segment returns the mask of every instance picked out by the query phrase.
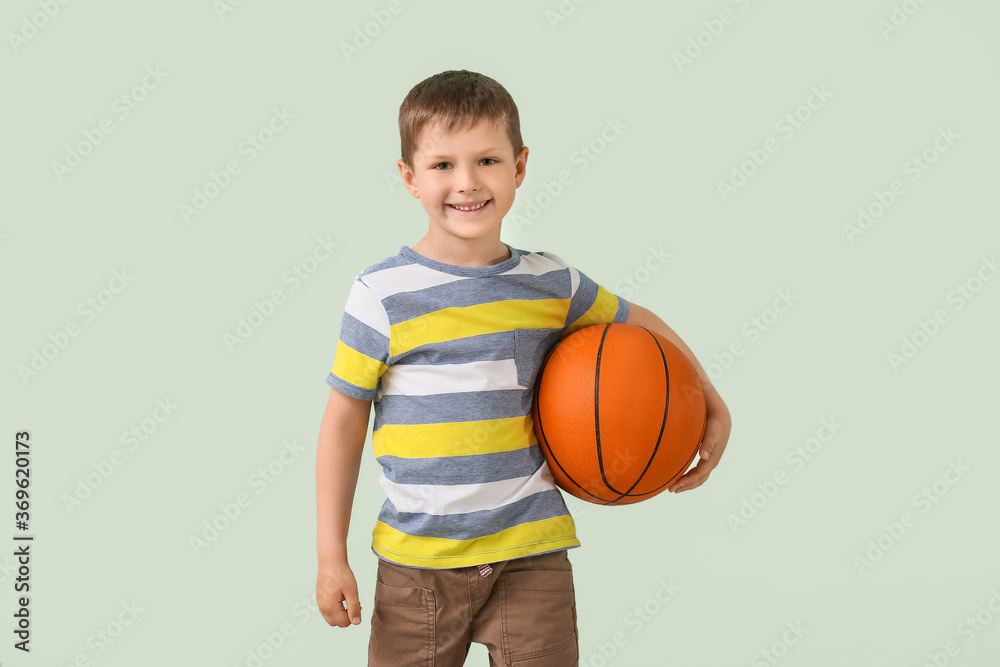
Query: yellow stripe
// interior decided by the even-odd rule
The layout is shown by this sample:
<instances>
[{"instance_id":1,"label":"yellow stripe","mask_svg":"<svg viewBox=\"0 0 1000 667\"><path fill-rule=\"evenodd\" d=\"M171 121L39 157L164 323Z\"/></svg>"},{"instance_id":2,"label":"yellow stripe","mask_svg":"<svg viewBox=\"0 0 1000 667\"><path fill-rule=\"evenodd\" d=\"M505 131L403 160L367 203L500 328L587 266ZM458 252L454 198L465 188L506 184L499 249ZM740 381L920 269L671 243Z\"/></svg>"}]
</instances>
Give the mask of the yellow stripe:
<instances>
[{"instance_id":1,"label":"yellow stripe","mask_svg":"<svg viewBox=\"0 0 1000 667\"><path fill-rule=\"evenodd\" d=\"M385 364L362 353L346 345L342 340L338 340L335 356L334 364L331 371L337 377L363 388L372 389L376 387L379 378L386 370Z\"/></svg>"},{"instance_id":2,"label":"yellow stripe","mask_svg":"<svg viewBox=\"0 0 1000 667\"><path fill-rule=\"evenodd\" d=\"M575 534L575 524L571 516L566 515L522 524L494 534L468 540L458 540L443 538L410 536L378 520L373 533L373 547L376 552L389 560L408 566L444 568L461 567L512 559L562 548L581 545ZM521 545L514 547L504 547L510 544Z\"/></svg>"},{"instance_id":3,"label":"yellow stripe","mask_svg":"<svg viewBox=\"0 0 1000 667\"><path fill-rule=\"evenodd\" d=\"M373 446L376 457L386 455L412 458L443 457L490 453L514 450L530 446L536 442L530 415L502 419L444 423L407 425L384 425L373 433Z\"/></svg>"},{"instance_id":4,"label":"yellow stripe","mask_svg":"<svg viewBox=\"0 0 1000 667\"><path fill-rule=\"evenodd\" d=\"M564 331L563 338L580 329L585 327L603 323L609 323L613 321L618 309L618 297L599 285L597 295L593 304L584 314Z\"/></svg>"},{"instance_id":5,"label":"yellow stripe","mask_svg":"<svg viewBox=\"0 0 1000 667\"><path fill-rule=\"evenodd\" d=\"M407 320L390 326L391 355L394 357L418 346L472 336L524 328L559 328L563 326L569 305L569 299L544 299L540 300L508 300L470 306L446 308Z\"/></svg>"}]
</instances>

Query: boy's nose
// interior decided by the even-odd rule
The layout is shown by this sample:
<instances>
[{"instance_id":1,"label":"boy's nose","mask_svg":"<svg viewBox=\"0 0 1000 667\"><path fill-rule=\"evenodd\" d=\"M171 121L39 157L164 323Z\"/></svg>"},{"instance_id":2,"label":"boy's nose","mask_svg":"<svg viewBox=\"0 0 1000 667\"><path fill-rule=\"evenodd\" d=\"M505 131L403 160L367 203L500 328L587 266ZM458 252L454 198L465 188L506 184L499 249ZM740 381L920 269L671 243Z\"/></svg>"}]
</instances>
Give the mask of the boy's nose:
<instances>
[{"instance_id":1,"label":"boy's nose","mask_svg":"<svg viewBox=\"0 0 1000 667\"><path fill-rule=\"evenodd\" d=\"M474 191L479 188L479 183L474 170L468 169L458 169L456 175L456 186L460 191L467 192Z\"/></svg>"}]
</instances>

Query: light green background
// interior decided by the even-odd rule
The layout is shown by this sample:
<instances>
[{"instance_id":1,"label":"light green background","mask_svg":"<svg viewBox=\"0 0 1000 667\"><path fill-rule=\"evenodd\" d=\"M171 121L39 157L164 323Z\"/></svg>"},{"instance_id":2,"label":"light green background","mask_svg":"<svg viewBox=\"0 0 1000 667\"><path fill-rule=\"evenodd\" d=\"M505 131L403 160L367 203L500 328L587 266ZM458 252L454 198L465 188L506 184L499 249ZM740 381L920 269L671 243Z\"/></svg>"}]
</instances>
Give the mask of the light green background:
<instances>
[{"instance_id":1,"label":"light green background","mask_svg":"<svg viewBox=\"0 0 1000 667\"><path fill-rule=\"evenodd\" d=\"M68 665L82 654L95 665L240 665L285 623L295 631L264 665L365 665L375 580L371 533L383 496L369 443L363 462L348 545L364 608L362 626L332 629L312 608L316 572L314 455L344 302L357 272L423 237L428 223L420 204L392 179L399 154L397 108L412 85L444 69L470 69L497 78L517 101L530 158L502 239L520 249L554 252L611 290L629 274L645 280L628 298L660 315L707 366L736 341L745 351L715 379L735 424L721 464L702 488L625 507L585 505L567 494L583 547L573 550L582 665L750 666L796 622L807 629L778 665L920 665L952 640L960 650L950 665L992 666L1000 649L1000 619L986 606L1000 587L998 560L997 326L1000 280L990 280L961 310L947 296L1000 250L996 193L1000 141L996 4L982 0L926 3L887 39L878 25L893 16L893 2L798 3L772 0L738 3L585 2L553 27L558 2L408 2L350 62L340 48L388 5L245 1L221 19L211 1L160 3L97 1L63 4L24 45L9 41L41 10L38 2L9 2L0 10L2 115L0 233L3 333L1 494L4 542L13 545L13 433L31 429L33 466L32 655L12 650L13 546L0 547L1 662L7 665ZM242 173L188 225L177 209L230 160L240 161ZM188 540L241 492L253 501L210 547L195 555ZM885 214L851 244L843 229L896 178L907 187ZM773 136L780 149L725 202L716 184ZM61 182L51 165L107 117L115 129ZM276 288L286 298L246 342L231 352L223 338ZM887 358L941 308L950 318L910 362L894 370ZM125 460L78 508L68 511L63 498L117 448ZM72 321L81 329L37 377L23 381L18 370ZM275 107L296 117L251 163L237 147L267 124ZM903 167L949 126L960 138L914 183ZM119 438L167 398L180 407L132 452ZM733 531L728 516L782 470L788 479L747 524ZM92 322L76 310L124 268L135 277ZM616 117L628 127L584 171L572 156ZM282 275L312 254L320 236L340 245L297 290ZM168 75L124 120L111 107L158 65ZM798 471L785 456L817 433L824 418L844 426ZM725 9L735 17L688 67L674 60ZM789 139L775 125L824 86L831 95ZM756 341L742 330L766 311L780 289L799 297ZM287 440L303 449L259 495L250 476L276 458ZM133 600L144 611L109 647L91 638ZM854 562L880 538L893 547L862 573ZM945 494L924 513L912 497L936 482ZM538 199L565 168L574 180L555 200ZM643 274L651 246L672 254L665 267ZM549 204L530 225L512 225L532 200ZM969 638L957 626L978 613L993 620ZM916 519L897 540L884 531L906 511ZM667 605L654 602L661 578L681 587ZM954 484L938 481L958 461L969 469ZM625 641L608 660L599 650L620 632ZM467 664L486 665L486 649L476 644ZM657 612L636 624L635 607Z\"/></svg>"}]
</instances>

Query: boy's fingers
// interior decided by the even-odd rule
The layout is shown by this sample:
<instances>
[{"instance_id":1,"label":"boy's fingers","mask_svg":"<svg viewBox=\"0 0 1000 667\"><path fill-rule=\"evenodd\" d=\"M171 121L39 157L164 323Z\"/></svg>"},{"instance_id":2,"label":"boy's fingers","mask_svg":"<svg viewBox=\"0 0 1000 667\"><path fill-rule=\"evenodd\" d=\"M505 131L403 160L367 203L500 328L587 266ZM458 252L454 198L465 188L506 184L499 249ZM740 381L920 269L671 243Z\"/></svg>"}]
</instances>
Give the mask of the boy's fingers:
<instances>
[{"instance_id":1,"label":"boy's fingers","mask_svg":"<svg viewBox=\"0 0 1000 667\"><path fill-rule=\"evenodd\" d=\"M323 616L331 626L344 627L349 624L345 610L341 602L339 601L333 604L321 604L320 608ZM328 599L331 600L343 597L338 594L334 594Z\"/></svg>"},{"instance_id":2,"label":"boy's fingers","mask_svg":"<svg viewBox=\"0 0 1000 667\"><path fill-rule=\"evenodd\" d=\"M321 605L321 612L323 616L331 626L346 627L352 624L360 624L361 607L357 593L353 593L346 591L343 593L334 593L332 597L339 600L329 608L325 608ZM353 618L359 618L358 623L353 623ZM343 608L346 600L347 608Z\"/></svg>"},{"instance_id":3,"label":"boy's fingers","mask_svg":"<svg viewBox=\"0 0 1000 667\"><path fill-rule=\"evenodd\" d=\"M702 443L699 449L698 454L700 458L704 459L708 459L712 458L712 453L715 447L715 440L706 438Z\"/></svg>"},{"instance_id":4,"label":"boy's fingers","mask_svg":"<svg viewBox=\"0 0 1000 667\"><path fill-rule=\"evenodd\" d=\"M357 625L361 623L361 605L356 593L349 596L347 607L347 616L351 623Z\"/></svg>"},{"instance_id":5,"label":"boy's fingers","mask_svg":"<svg viewBox=\"0 0 1000 667\"><path fill-rule=\"evenodd\" d=\"M328 607L324 601L319 600L319 610L324 619L329 625L343 627L345 624L345 613L342 607L339 605Z\"/></svg>"},{"instance_id":6,"label":"boy's fingers","mask_svg":"<svg viewBox=\"0 0 1000 667\"><path fill-rule=\"evenodd\" d=\"M354 588L345 588L338 597L343 601L338 604L338 610L342 609L340 605L346 602L346 612L342 611L339 614L344 623L341 627L345 627L350 624L359 624L361 615L361 606L358 591Z\"/></svg>"},{"instance_id":7,"label":"boy's fingers","mask_svg":"<svg viewBox=\"0 0 1000 667\"><path fill-rule=\"evenodd\" d=\"M324 609L323 614L329 625L340 627L346 627L348 624L345 610L339 605L335 607L328 614Z\"/></svg>"},{"instance_id":8,"label":"boy's fingers","mask_svg":"<svg viewBox=\"0 0 1000 667\"><path fill-rule=\"evenodd\" d=\"M715 466L714 462L702 460L692 469L684 475L673 485L668 490L675 492L696 488L705 482L711 471Z\"/></svg>"}]
</instances>

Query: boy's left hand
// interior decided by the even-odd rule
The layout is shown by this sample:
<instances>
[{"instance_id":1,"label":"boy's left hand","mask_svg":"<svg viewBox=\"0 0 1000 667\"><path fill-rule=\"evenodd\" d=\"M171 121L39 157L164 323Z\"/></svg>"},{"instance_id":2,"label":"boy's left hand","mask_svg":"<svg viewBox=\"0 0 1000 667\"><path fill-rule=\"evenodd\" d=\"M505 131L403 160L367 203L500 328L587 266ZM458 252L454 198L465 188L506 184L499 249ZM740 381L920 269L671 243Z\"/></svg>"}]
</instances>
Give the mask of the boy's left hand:
<instances>
[{"instance_id":1,"label":"boy's left hand","mask_svg":"<svg viewBox=\"0 0 1000 667\"><path fill-rule=\"evenodd\" d=\"M705 431L699 452L699 460L695 467L690 470L667 489L675 493L696 488L704 483L718 464L728 442L731 430L731 418L728 408L713 386L709 384L705 392L707 419Z\"/></svg>"}]
</instances>

